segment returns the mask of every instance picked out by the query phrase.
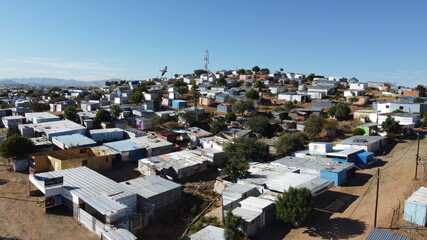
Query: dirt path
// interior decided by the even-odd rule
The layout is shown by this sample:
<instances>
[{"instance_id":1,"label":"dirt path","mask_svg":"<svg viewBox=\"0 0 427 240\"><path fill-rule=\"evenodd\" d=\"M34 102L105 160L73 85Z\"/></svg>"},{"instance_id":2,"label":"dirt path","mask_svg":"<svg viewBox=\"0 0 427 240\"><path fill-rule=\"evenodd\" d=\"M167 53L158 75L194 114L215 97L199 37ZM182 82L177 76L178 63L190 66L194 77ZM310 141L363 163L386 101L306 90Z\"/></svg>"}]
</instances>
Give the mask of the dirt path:
<instances>
[{"instance_id":1,"label":"dirt path","mask_svg":"<svg viewBox=\"0 0 427 240\"><path fill-rule=\"evenodd\" d=\"M380 183L378 213L377 227L384 228L389 228L392 223L402 218L402 214L404 201L415 190L421 185L425 185L425 172L424 167L420 165L418 169L418 181L414 180L415 164L415 156L417 148L416 141L410 140L404 140L404 142L398 144L385 156L379 156L380 162L378 166L363 170L358 171L356 179L351 181L347 186L339 187L334 187L331 191L334 196L333 204L322 209L316 213L316 219L311 227L291 230L284 239L365 239L373 227L377 180L375 176L378 168L380 169ZM422 139L420 146L420 155L424 160L427 150L427 139ZM406 233L404 234L419 239L427 239L426 237L420 236L413 233ZM341 211L335 211L335 205L345 209Z\"/></svg>"},{"instance_id":2,"label":"dirt path","mask_svg":"<svg viewBox=\"0 0 427 240\"><path fill-rule=\"evenodd\" d=\"M96 235L77 222L73 217L60 215L50 214L45 213L43 203L38 206L36 197L27 197L28 193L28 174L16 173L5 170L4 166L0 166L0 239L7 238L15 239L32 240L57 239L66 240L84 239L91 240L100 239Z\"/></svg>"}]
</instances>

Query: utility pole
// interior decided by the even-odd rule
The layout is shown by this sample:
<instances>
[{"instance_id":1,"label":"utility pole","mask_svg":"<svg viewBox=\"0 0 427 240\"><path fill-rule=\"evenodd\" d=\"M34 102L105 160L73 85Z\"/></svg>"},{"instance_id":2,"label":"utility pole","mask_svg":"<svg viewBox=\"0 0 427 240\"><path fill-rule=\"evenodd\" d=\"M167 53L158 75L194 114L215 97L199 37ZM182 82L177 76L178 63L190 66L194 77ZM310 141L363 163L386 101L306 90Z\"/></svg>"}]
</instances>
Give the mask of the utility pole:
<instances>
[{"instance_id":1,"label":"utility pole","mask_svg":"<svg viewBox=\"0 0 427 240\"><path fill-rule=\"evenodd\" d=\"M417 180L418 165L419 155L420 138L420 129L418 129L418 138L417 149L415 165L415 178L413 179Z\"/></svg>"},{"instance_id":2,"label":"utility pole","mask_svg":"<svg viewBox=\"0 0 427 240\"><path fill-rule=\"evenodd\" d=\"M377 181L377 185L376 196L375 211L374 224L374 228L378 227L377 226L377 217L378 203L379 191L380 175L380 170L378 167L377 172L377 177L376 175Z\"/></svg>"}]
</instances>

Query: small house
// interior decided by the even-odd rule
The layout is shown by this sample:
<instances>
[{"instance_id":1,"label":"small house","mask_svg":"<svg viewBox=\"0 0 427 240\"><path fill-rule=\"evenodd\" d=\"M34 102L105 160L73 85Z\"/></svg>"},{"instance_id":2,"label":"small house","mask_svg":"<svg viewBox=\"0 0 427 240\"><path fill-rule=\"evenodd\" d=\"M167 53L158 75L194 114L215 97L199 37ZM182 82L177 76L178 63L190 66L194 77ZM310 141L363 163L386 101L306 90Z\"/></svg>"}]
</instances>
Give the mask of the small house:
<instances>
[{"instance_id":1,"label":"small house","mask_svg":"<svg viewBox=\"0 0 427 240\"><path fill-rule=\"evenodd\" d=\"M283 92L278 94L278 99L280 100L284 100L289 102L290 101L305 102L310 98L305 94L299 94L295 92Z\"/></svg>"},{"instance_id":2,"label":"small house","mask_svg":"<svg viewBox=\"0 0 427 240\"><path fill-rule=\"evenodd\" d=\"M210 225L207 226L199 231L191 235L186 238L183 239L185 240L226 240L224 236L224 234L225 230L222 228Z\"/></svg>"},{"instance_id":3,"label":"small house","mask_svg":"<svg viewBox=\"0 0 427 240\"><path fill-rule=\"evenodd\" d=\"M57 147L61 149L65 149L77 147L90 147L98 145L95 141L90 138L87 137L80 134L70 134L72 135L68 135L53 137L52 139L52 143Z\"/></svg>"},{"instance_id":4,"label":"small house","mask_svg":"<svg viewBox=\"0 0 427 240\"><path fill-rule=\"evenodd\" d=\"M5 128L17 127L17 126L21 124L25 124L26 120L26 118L22 116L5 116L7 117L2 117L2 122Z\"/></svg>"},{"instance_id":5,"label":"small house","mask_svg":"<svg viewBox=\"0 0 427 240\"><path fill-rule=\"evenodd\" d=\"M152 122L150 118L140 117L134 119L134 125L137 129L144 130L148 130L152 128Z\"/></svg>"},{"instance_id":6,"label":"small house","mask_svg":"<svg viewBox=\"0 0 427 240\"><path fill-rule=\"evenodd\" d=\"M33 112L31 113L25 113L26 122L29 123L41 123L46 122L59 121L60 119L59 117L50 113L46 112Z\"/></svg>"},{"instance_id":7,"label":"small house","mask_svg":"<svg viewBox=\"0 0 427 240\"><path fill-rule=\"evenodd\" d=\"M177 109L179 109L187 107L187 101L185 100L176 100L176 99L172 101L172 108Z\"/></svg>"},{"instance_id":8,"label":"small house","mask_svg":"<svg viewBox=\"0 0 427 240\"><path fill-rule=\"evenodd\" d=\"M285 86L271 86L273 87L269 87L269 91L273 94L277 94L282 93L288 90L287 89Z\"/></svg>"},{"instance_id":9,"label":"small house","mask_svg":"<svg viewBox=\"0 0 427 240\"><path fill-rule=\"evenodd\" d=\"M368 152L375 152L380 150L386 146L387 142L388 142L386 137L378 136L353 136L341 141L336 144L336 149L344 149L351 148L362 149Z\"/></svg>"},{"instance_id":10,"label":"small house","mask_svg":"<svg viewBox=\"0 0 427 240\"><path fill-rule=\"evenodd\" d=\"M186 129L186 133L192 144L200 145L200 139L211 136L213 135L209 132L197 127L193 127Z\"/></svg>"},{"instance_id":11,"label":"small house","mask_svg":"<svg viewBox=\"0 0 427 240\"><path fill-rule=\"evenodd\" d=\"M173 150L173 145L172 143L157 137L153 134L152 135L142 136L144 137L133 138L129 140L143 147L146 151L146 157L148 157L160 155L172 152Z\"/></svg>"},{"instance_id":12,"label":"small house","mask_svg":"<svg viewBox=\"0 0 427 240\"><path fill-rule=\"evenodd\" d=\"M217 107L217 112L226 113L231 112L231 105L229 104L218 104Z\"/></svg>"},{"instance_id":13,"label":"small house","mask_svg":"<svg viewBox=\"0 0 427 240\"><path fill-rule=\"evenodd\" d=\"M118 152L118 154L119 154L117 159L124 162L129 161L136 161L147 156L147 150L142 146L134 142L129 139L130 140L114 141L116 142L105 143L104 146L106 146Z\"/></svg>"},{"instance_id":14,"label":"small house","mask_svg":"<svg viewBox=\"0 0 427 240\"><path fill-rule=\"evenodd\" d=\"M171 131L167 130L160 130L153 133L159 138L165 140L171 143L175 143L176 142L177 134Z\"/></svg>"}]
</instances>

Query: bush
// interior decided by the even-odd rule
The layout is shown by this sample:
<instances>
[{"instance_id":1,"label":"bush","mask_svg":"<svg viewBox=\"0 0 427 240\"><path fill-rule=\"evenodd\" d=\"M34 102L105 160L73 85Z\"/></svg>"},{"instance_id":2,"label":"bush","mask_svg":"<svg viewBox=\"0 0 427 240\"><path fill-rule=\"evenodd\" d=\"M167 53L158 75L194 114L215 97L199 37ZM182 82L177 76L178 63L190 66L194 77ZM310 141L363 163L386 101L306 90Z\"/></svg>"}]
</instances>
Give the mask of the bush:
<instances>
[{"instance_id":1,"label":"bush","mask_svg":"<svg viewBox=\"0 0 427 240\"><path fill-rule=\"evenodd\" d=\"M352 131L352 135L355 136L359 135L363 135L365 134L365 130L361 128L356 128Z\"/></svg>"},{"instance_id":2,"label":"bush","mask_svg":"<svg viewBox=\"0 0 427 240\"><path fill-rule=\"evenodd\" d=\"M292 187L290 187L287 191L282 193L277 196L276 205L276 212L277 218L294 226L298 227L304 223L313 213L315 204L314 199L309 189L305 188L301 188L297 189Z\"/></svg>"}]
</instances>

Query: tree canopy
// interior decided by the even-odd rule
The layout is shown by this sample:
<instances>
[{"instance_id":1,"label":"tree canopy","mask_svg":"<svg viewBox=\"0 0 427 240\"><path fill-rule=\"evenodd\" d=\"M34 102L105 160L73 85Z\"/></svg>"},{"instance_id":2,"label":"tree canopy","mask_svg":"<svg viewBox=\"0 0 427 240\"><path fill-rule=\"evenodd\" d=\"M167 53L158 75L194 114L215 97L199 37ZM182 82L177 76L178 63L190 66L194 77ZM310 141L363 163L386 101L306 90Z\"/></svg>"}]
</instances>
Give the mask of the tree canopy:
<instances>
[{"instance_id":1,"label":"tree canopy","mask_svg":"<svg viewBox=\"0 0 427 240\"><path fill-rule=\"evenodd\" d=\"M77 110L75 106L67 106L64 110L64 117L69 120L74 121L78 120L77 119Z\"/></svg>"},{"instance_id":2,"label":"tree canopy","mask_svg":"<svg viewBox=\"0 0 427 240\"><path fill-rule=\"evenodd\" d=\"M276 214L277 218L294 226L297 227L301 226L312 214L314 210L315 203L314 198L311 193L309 189L305 188L300 188L298 189L291 187L288 190L277 196L276 205Z\"/></svg>"},{"instance_id":3,"label":"tree canopy","mask_svg":"<svg viewBox=\"0 0 427 240\"><path fill-rule=\"evenodd\" d=\"M138 105L141 104L142 100L144 100L144 96L141 91L136 91L131 95L129 100L133 103Z\"/></svg>"},{"instance_id":4,"label":"tree canopy","mask_svg":"<svg viewBox=\"0 0 427 240\"><path fill-rule=\"evenodd\" d=\"M216 135L220 133L222 131L226 130L227 128L227 124L223 121L214 121L211 126L210 131L212 134Z\"/></svg>"},{"instance_id":5,"label":"tree canopy","mask_svg":"<svg viewBox=\"0 0 427 240\"><path fill-rule=\"evenodd\" d=\"M261 89L266 87L263 81L256 81L254 85L255 88L258 88L259 91L261 91Z\"/></svg>"},{"instance_id":6,"label":"tree canopy","mask_svg":"<svg viewBox=\"0 0 427 240\"><path fill-rule=\"evenodd\" d=\"M242 116L245 111L249 111L253 109L254 108L254 104L252 100L246 99L244 99L240 101L235 103L232 105L232 109L233 111L241 114Z\"/></svg>"},{"instance_id":7,"label":"tree canopy","mask_svg":"<svg viewBox=\"0 0 427 240\"><path fill-rule=\"evenodd\" d=\"M418 97L417 96L414 100L413 98L413 102L416 103L424 103L426 100L422 98Z\"/></svg>"},{"instance_id":8,"label":"tree canopy","mask_svg":"<svg viewBox=\"0 0 427 240\"><path fill-rule=\"evenodd\" d=\"M200 75L208 73L209 72L203 69L196 69L195 71L194 69L194 74L198 76L200 76Z\"/></svg>"},{"instance_id":9,"label":"tree canopy","mask_svg":"<svg viewBox=\"0 0 427 240\"><path fill-rule=\"evenodd\" d=\"M316 140L319 136L322 130L322 128L325 123L325 119L321 116L313 115L305 121L304 126L305 124L304 132L310 140Z\"/></svg>"},{"instance_id":10,"label":"tree canopy","mask_svg":"<svg viewBox=\"0 0 427 240\"><path fill-rule=\"evenodd\" d=\"M87 97L87 99L92 100L100 100L101 98L101 94L89 94Z\"/></svg>"},{"instance_id":11,"label":"tree canopy","mask_svg":"<svg viewBox=\"0 0 427 240\"><path fill-rule=\"evenodd\" d=\"M265 74L270 74L270 70L267 68L263 68L261 69L260 70L261 74L267 75Z\"/></svg>"},{"instance_id":12,"label":"tree canopy","mask_svg":"<svg viewBox=\"0 0 427 240\"><path fill-rule=\"evenodd\" d=\"M224 118L227 123L232 122L230 121L235 121L237 118L234 112L229 112L225 114Z\"/></svg>"},{"instance_id":13,"label":"tree canopy","mask_svg":"<svg viewBox=\"0 0 427 240\"><path fill-rule=\"evenodd\" d=\"M348 119L351 112L351 110L347 104L342 103L338 103L334 105L329 109L328 113L331 117L335 117L336 119L341 120Z\"/></svg>"},{"instance_id":14,"label":"tree canopy","mask_svg":"<svg viewBox=\"0 0 427 240\"><path fill-rule=\"evenodd\" d=\"M259 92L253 89L250 90L244 95L248 98L253 100L258 99L260 95L259 96Z\"/></svg>"},{"instance_id":15,"label":"tree canopy","mask_svg":"<svg viewBox=\"0 0 427 240\"><path fill-rule=\"evenodd\" d=\"M356 128L352 131L352 135L355 136L359 135L363 135L365 134L365 130L361 128Z\"/></svg>"},{"instance_id":16,"label":"tree canopy","mask_svg":"<svg viewBox=\"0 0 427 240\"><path fill-rule=\"evenodd\" d=\"M223 77L221 77L217 79L215 83L215 85L220 86L224 86L228 83L227 82Z\"/></svg>"},{"instance_id":17,"label":"tree canopy","mask_svg":"<svg viewBox=\"0 0 427 240\"><path fill-rule=\"evenodd\" d=\"M240 75L242 75L246 73L246 70L244 69L240 69L236 72Z\"/></svg>"},{"instance_id":18,"label":"tree canopy","mask_svg":"<svg viewBox=\"0 0 427 240\"><path fill-rule=\"evenodd\" d=\"M392 117L388 116L385 121L381 124L382 129L388 133L397 133L400 129L399 121L394 120Z\"/></svg>"},{"instance_id":19,"label":"tree canopy","mask_svg":"<svg viewBox=\"0 0 427 240\"><path fill-rule=\"evenodd\" d=\"M6 158L25 157L26 155L35 151L35 147L34 144L29 138L15 134L9 136L3 141L0 144L0 154L1 156Z\"/></svg>"},{"instance_id":20,"label":"tree canopy","mask_svg":"<svg viewBox=\"0 0 427 240\"><path fill-rule=\"evenodd\" d=\"M111 115L109 111L101 108L102 109L97 110L97 111L93 120L98 123L105 122L107 122L111 121Z\"/></svg>"},{"instance_id":21,"label":"tree canopy","mask_svg":"<svg viewBox=\"0 0 427 240\"><path fill-rule=\"evenodd\" d=\"M232 143L226 144L224 151L227 157L226 168L231 180L234 181L246 174L249 167L249 162L263 162L267 160L269 155L268 152L268 146L264 143L259 141L255 138L249 138L244 137L235 139Z\"/></svg>"},{"instance_id":22,"label":"tree canopy","mask_svg":"<svg viewBox=\"0 0 427 240\"><path fill-rule=\"evenodd\" d=\"M276 150L278 154L288 155L294 152L303 148L304 146L305 139L306 137L305 136L301 134L296 134L286 133L282 135L281 135L275 143Z\"/></svg>"},{"instance_id":23,"label":"tree canopy","mask_svg":"<svg viewBox=\"0 0 427 240\"><path fill-rule=\"evenodd\" d=\"M224 236L225 240L237 240L241 239L244 235L243 230L242 232L244 220L239 216L236 216L232 214L231 210L228 210L225 217L224 226Z\"/></svg>"},{"instance_id":24,"label":"tree canopy","mask_svg":"<svg viewBox=\"0 0 427 240\"><path fill-rule=\"evenodd\" d=\"M119 118L120 114L122 111L122 110L118 104L112 104L111 106L110 104L110 109L111 117L115 118L115 119Z\"/></svg>"},{"instance_id":25,"label":"tree canopy","mask_svg":"<svg viewBox=\"0 0 427 240\"><path fill-rule=\"evenodd\" d=\"M31 103L28 107L31 111L36 112L41 112L50 110L49 104L43 103Z\"/></svg>"},{"instance_id":26,"label":"tree canopy","mask_svg":"<svg viewBox=\"0 0 427 240\"><path fill-rule=\"evenodd\" d=\"M258 66L254 66L252 69L253 72L257 74L260 72L260 67Z\"/></svg>"},{"instance_id":27,"label":"tree canopy","mask_svg":"<svg viewBox=\"0 0 427 240\"><path fill-rule=\"evenodd\" d=\"M269 118L264 116L257 115L249 119L245 124L249 129L256 133L257 133L261 134L265 136L268 135L268 131L270 130L271 126Z\"/></svg>"}]
</instances>

